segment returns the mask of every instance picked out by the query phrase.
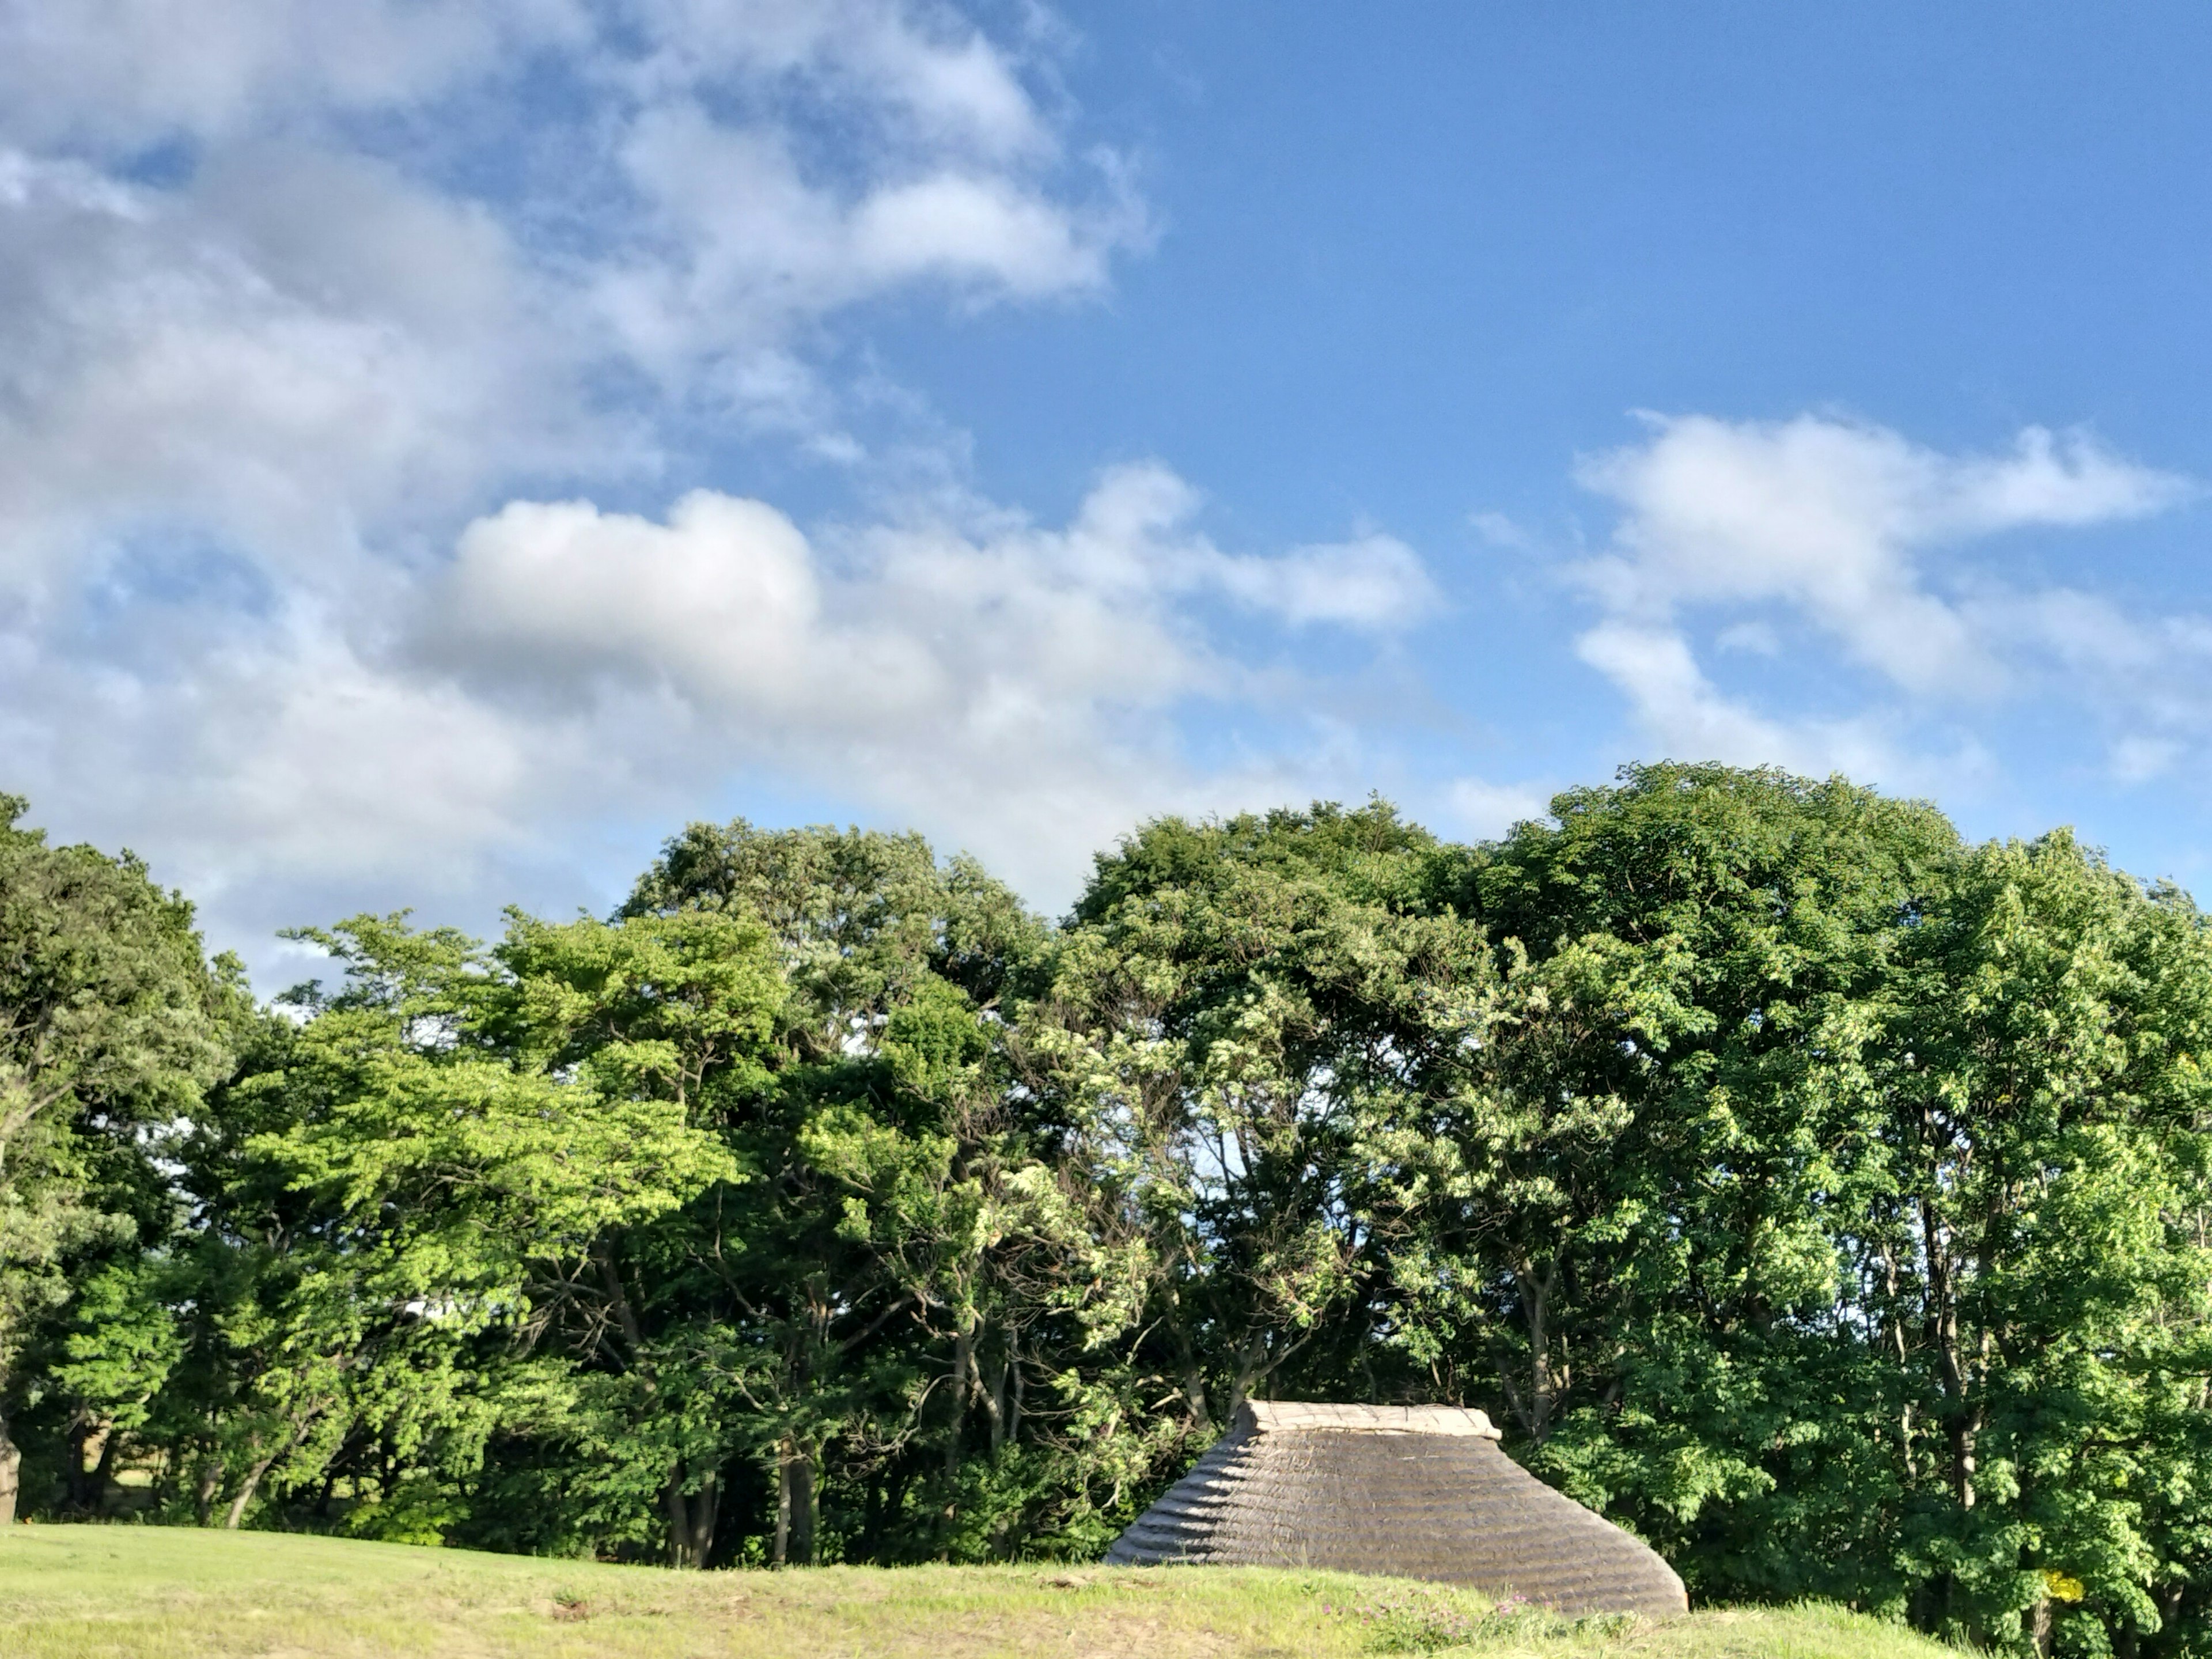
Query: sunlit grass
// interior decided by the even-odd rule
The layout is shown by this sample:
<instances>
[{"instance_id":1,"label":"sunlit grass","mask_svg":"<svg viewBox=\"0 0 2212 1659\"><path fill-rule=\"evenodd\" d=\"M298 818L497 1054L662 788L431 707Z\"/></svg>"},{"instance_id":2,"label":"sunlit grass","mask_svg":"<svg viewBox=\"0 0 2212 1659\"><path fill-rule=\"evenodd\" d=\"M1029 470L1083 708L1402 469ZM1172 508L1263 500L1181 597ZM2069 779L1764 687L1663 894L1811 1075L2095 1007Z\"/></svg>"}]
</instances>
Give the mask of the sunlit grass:
<instances>
[{"instance_id":1,"label":"sunlit grass","mask_svg":"<svg viewBox=\"0 0 2212 1659\"><path fill-rule=\"evenodd\" d=\"M206 1655L505 1659L505 1656L806 1656L990 1659L996 1656L1143 1656L1145 1659L1446 1651L1548 1659L1932 1659L1948 1651L1890 1626L1832 1608L1706 1612L1659 1625L1619 1620L1566 1621L1496 1607L1486 1598L1432 1586L1304 1571L1039 1567L865 1569L691 1574L315 1538L137 1527L38 1527L0 1532L0 1651L15 1659L194 1659Z\"/></svg>"}]
</instances>

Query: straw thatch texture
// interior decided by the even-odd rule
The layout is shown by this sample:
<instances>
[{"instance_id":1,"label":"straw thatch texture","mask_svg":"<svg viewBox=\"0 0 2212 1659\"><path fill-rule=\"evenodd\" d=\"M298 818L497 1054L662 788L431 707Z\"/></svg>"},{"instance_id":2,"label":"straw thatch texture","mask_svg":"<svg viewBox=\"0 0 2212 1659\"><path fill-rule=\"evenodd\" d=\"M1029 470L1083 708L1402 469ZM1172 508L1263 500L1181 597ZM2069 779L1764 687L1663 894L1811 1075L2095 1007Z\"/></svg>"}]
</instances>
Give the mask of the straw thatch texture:
<instances>
[{"instance_id":1,"label":"straw thatch texture","mask_svg":"<svg viewBox=\"0 0 2212 1659\"><path fill-rule=\"evenodd\" d=\"M1631 1612L1661 1617L1686 1609L1683 1583L1656 1553L1528 1474L1499 1449L1497 1431L1482 1412L1437 1407L1389 1407L1253 1401L1241 1407L1230 1432L1119 1539L1106 1559L1115 1565L1194 1564L1308 1566L1451 1582L1522 1596L1570 1613Z\"/></svg>"}]
</instances>

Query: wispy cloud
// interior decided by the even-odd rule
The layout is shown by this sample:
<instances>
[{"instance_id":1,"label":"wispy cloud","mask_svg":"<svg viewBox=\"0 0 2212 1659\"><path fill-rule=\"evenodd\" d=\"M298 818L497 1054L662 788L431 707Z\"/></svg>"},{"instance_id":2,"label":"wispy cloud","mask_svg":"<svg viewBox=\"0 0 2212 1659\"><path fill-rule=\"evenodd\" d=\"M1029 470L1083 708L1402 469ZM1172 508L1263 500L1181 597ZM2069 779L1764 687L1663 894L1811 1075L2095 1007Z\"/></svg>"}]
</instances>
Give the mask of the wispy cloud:
<instances>
[{"instance_id":1,"label":"wispy cloud","mask_svg":"<svg viewBox=\"0 0 2212 1659\"><path fill-rule=\"evenodd\" d=\"M1577 471L1583 485L1618 502L1624 513L1612 552L1588 565L1583 577L1613 614L1664 621L1685 607L1780 603L1832 636L1856 659L1909 692L1990 689L2002 680L2002 665L1959 607L1930 587L1922 564L1932 550L2008 530L2039 526L2078 526L2151 515L2188 495L2186 481L2125 461L2081 434L2058 437L2039 428L2022 431L2010 451L1994 456L1945 456L1879 427L1809 416L1781 423L1731 422L1705 416L1653 417L1647 441L1585 460Z\"/></svg>"},{"instance_id":2,"label":"wispy cloud","mask_svg":"<svg viewBox=\"0 0 2212 1659\"><path fill-rule=\"evenodd\" d=\"M1650 417L1644 441L1583 461L1577 481L1618 504L1622 516L1607 550L1576 567L1576 577L1605 616L1577 640L1578 654L1620 688L1647 737L1670 754L1844 771L1912 787L1988 764L1973 742L1933 755L1911 733L1926 718L2035 690L2041 666L2055 659L2075 670L2094 663L2105 689L2171 653L2156 628L2126 617L2106 601L2062 590L2018 592L1996 574L1962 565L1974 543L2010 530L2110 525L2166 512L2197 493L2191 481L2130 461L2085 434L2027 428L1996 454L1943 454L1873 424L1809 415L1783 422L1732 422L1707 416ZM1717 622L1716 644L1768 660L1767 682L1790 673L1776 626L1782 621L1832 643L1878 687L1864 707L1825 716L1770 714L1717 688L1697 659L1692 623Z\"/></svg>"},{"instance_id":3,"label":"wispy cloud","mask_svg":"<svg viewBox=\"0 0 2212 1659\"><path fill-rule=\"evenodd\" d=\"M1549 812L1549 791L1528 783L1502 784L1475 777L1464 777L1453 781L1443 793L1446 808L1455 821L1450 827L1455 833L1479 839L1501 838L1518 823L1545 818Z\"/></svg>"}]
</instances>

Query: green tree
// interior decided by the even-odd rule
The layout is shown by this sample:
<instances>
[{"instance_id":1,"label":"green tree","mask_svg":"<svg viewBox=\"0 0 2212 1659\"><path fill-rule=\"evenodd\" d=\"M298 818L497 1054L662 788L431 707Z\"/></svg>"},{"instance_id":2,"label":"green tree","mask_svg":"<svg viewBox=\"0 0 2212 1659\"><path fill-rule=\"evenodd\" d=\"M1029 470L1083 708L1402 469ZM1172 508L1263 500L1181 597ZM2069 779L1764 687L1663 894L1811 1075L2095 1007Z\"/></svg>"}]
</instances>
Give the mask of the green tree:
<instances>
[{"instance_id":1,"label":"green tree","mask_svg":"<svg viewBox=\"0 0 2212 1659\"><path fill-rule=\"evenodd\" d=\"M1495 940L1510 988L1470 1114L1468 1169L1491 1168L1436 1253L1461 1285L1481 1284L1501 1404L1536 1465L1653 1537L1706 1596L1836 1595L2001 1648L2081 1652L2199 1650L2206 1417L2203 1023L2212 1008L2204 921L2181 896L2119 876L2064 836L1967 849L1932 811L1850 787L1713 768L1648 767L1555 802L1556 825L1530 825L1467 864L1467 904Z\"/></svg>"},{"instance_id":2,"label":"green tree","mask_svg":"<svg viewBox=\"0 0 2212 1659\"><path fill-rule=\"evenodd\" d=\"M39 1321L63 1304L68 1291L62 1268L73 1250L136 1242L134 1217L102 1203L118 1176L117 1162L137 1157L136 1129L163 1126L187 1114L228 1065L228 1026L240 1011L234 965L206 963L186 902L157 889L131 855L111 859L87 847L50 848L42 833L17 827L27 804L0 795L0 1525L14 1518L21 1453L9 1431L9 1413L25 1383L17 1365Z\"/></svg>"},{"instance_id":3,"label":"green tree","mask_svg":"<svg viewBox=\"0 0 2212 1659\"><path fill-rule=\"evenodd\" d=\"M1030 1006L1021 1038L1039 1090L1065 1116L1093 1200L1093 1231L1102 1255L1136 1276L1139 1316L1121 1321L1142 1338L1108 1379L1119 1397L1093 1412L1140 1440L1148 1461L1194 1453L1250 1394L1279 1389L1390 1397L1433 1389L1435 1353L1395 1317L1393 1279L1427 1193L1425 1176L1407 1172L1460 1091L1494 1018L1496 980L1482 935L1437 897L1436 884L1450 862L1429 836L1379 802L1352 812L1329 805L1202 824L1162 819L1104 857L1054 952L1049 983ZM1111 1321L1089 1334L1094 1343L1119 1336Z\"/></svg>"},{"instance_id":4,"label":"green tree","mask_svg":"<svg viewBox=\"0 0 2212 1659\"><path fill-rule=\"evenodd\" d=\"M2066 835L1970 848L1932 807L1765 770L1638 766L1486 846L1444 846L1381 803L1146 825L1101 859L1072 915L1048 928L978 868L907 836L696 825L673 839L611 921L513 919L496 946L373 917L314 934L346 967L344 988L250 1018L137 867L7 832L15 1015L0 1177L0 1400L60 1448L58 1506L90 1507L120 1457L154 1459L161 1514L708 1564L1093 1553L1255 1394L1483 1404L1533 1468L1652 1539L1708 1599L1837 1597L2008 1653L2185 1657L2212 1653L2212 936L2186 896L2120 875Z\"/></svg>"},{"instance_id":5,"label":"green tree","mask_svg":"<svg viewBox=\"0 0 2212 1659\"><path fill-rule=\"evenodd\" d=\"M1887 1187L1860 1255L1882 1263L1868 1302L1899 1359L1905 1386L1892 1435L1911 1502L1900 1544L1923 1621L1995 1641L2027 1640L2041 1650L2188 1652L2205 1634L2212 1434L2212 1255L2207 1237L2212 1094L2202 1063L2212 1046L2212 944L2203 916L2172 888L2145 889L2063 834L1975 849L1946 902L1909 927L1884 1025L1869 1052L1863 1086L1887 1109Z\"/></svg>"},{"instance_id":6,"label":"green tree","mask_svg":"<svg viewBox=\"0 0 2212 1659\"><path fill-rule=\"evenodd\" d=\"M429 1452L450 1476L471 1469L507 1401L497 1390L508 1369L488 1336L523 1354L546 1329L577 1316L612 1341L629 1306L618 1241L744 1172L696 1119L700 1095L756 1066L781 994L758 929L719 918L612 928L588 921L556 928L517 916L502 946L489 956L458 934L411 932L396 919L361 918L313 938L348 967L345 988L323 1000L270 1066L234 1091L274 1124L238 1149L311 1201L306 1225L291 1231L225 1318L224 1340L250 1361L228 1414L245 1455L228 1516L237 1525L264 1477L298 1486L365 1435L402 1471ZM687 1477L672 1465L656 1472L672 1522ZM631 1350L622 1363L653 1388L649 1359ZM398 1484L387 1470L375 1498L390 1502Z\"/></svg>"},{"instance_id":7,"label":"green tree","mask_svg":"<svg viewBox=\"0 0 2212 1659\"><path fill-rule=\"evenodd\" d=\"M1873 1134L1838 1072L1882 993L1904 918L1948 877L1959 842L1937 813L1848 786L1717 767L1627 768L1615 787L1571 791L1554 799L1553 823L1529 823L1467 867L1459 902L1484 925L1511 989L1462 1131L1475 1193L1437 1249L1460 1286L1484 1285L1459 1329L1492 1356L1502 1408L1542 1465L1602 1504L1626 1497L1643 1525L1690 1551L1678 1528L1716 1502L1741 1504L1783 1490L1771 1446L1790 1443L1799 1392L1862 1389L1867 1377L1832 1376L1840 1271L1832 1230L1856 1196L1850 1154ZM1865 1490L1832 1480L1816 1490L1846 1520L1869 1499ZM1739 1586L1758 1571L1732 1553ZM1756 1558L1763 1547L1745 1537L1729 1546Z\"/></svg>"},{"instance_id":8,"label":"green tree","mask_svg":"<svg viewBox=\"0 0 2212 1659\"><path fill-rule=\"evenodd\" d=\"M964 1498L969 1452L988 1463L1015 1457L1038 1356L1023 1352L1023 1329L1040 1317L1053 1255L1082 1252L1077 1212L1030 1115L1006 1087L1000 1035L1010 985L1042 947L1045 931L1005 889L964 860L940 865L920 838L822 830L765 833L743 823L694 826L672 842L626 907L630 916L748 914L766 922L791 990L775 1085L733 1103L720 1132L762 1179L696 1222L693 1291L671 1299L711 1310L717 1370L773 1482L763 1549L772 1561L815 1559L823 1545L820 1499L826 1485L852 1494L860 1514L838 1516L836 1546L894 1556L993 1546L1009 1523L990 1480Z\"/></svg>"}]
</instances>

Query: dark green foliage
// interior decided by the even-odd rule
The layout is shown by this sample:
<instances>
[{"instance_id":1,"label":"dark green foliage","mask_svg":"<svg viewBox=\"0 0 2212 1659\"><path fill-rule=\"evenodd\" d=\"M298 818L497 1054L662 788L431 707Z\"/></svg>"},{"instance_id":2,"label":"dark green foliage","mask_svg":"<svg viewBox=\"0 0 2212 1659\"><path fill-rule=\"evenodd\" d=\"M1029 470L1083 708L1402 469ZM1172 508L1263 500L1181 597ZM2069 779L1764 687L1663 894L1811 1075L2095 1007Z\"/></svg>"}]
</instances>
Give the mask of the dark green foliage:
<instances>
[{"instance_id":1,"label":"dark green foliage","mask_svg":"<svg viewBox=\"0 0 2212 1659\"><path fill-rule=\"evenodd\" d=\"M1532 1467L1653 1540L1708 1599L1837 1598L2008 1652L2212 1654L2212 938L2185 895L2137 884L2065 836L1972 848L1929 806L1771 773L1659 764L1558 798L1550 817L1483 847L1444 846L1381 804L1146 825L1109 854L1060 927L912 836L696 825L672 841L615 919L551 925L517 915L495 947L374 917L318 933L347 982L257 1015L200 958L185 911L123 864L7 830L0 881L14 1092L0 1261L0 1397L34 1448L27 1487L39 1504L676 1563L1091 1557L1254 1395L1480 1404Z\"/></svg>"},{"instance_id":2,"label":"dark green foliage","mask_svg":"<svg viewBox=\"0 0 2212 1659\"><path fill-rule=\"evenodd\" d=\"M41 834L15 827L26 803L0 795L0 1525L16 1510L19 1455L9 1426L26 1407L41 1414L82 1464L88 1442L112 1443L109 1421L142 1411L173 1346L138 1316L138 1249L155 1243L172 1223L173 1199L148 1152L228 1066L231 1028L246 1014L234 962L205 963L187 902L155 888L130 854L111 860L86 847L49 848ZM52 1502L81 1507L86 1495L81 1468L57 1482L45 1469ZM141 1327L143 1341L134 1374L126 1325ZM67 1310L71 1278L85 1286L79 1310ZM113 1318L86 1313L112 1304Z\"/></svg>"}]
</instances>

